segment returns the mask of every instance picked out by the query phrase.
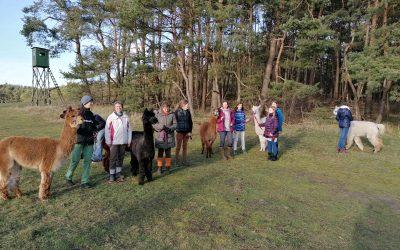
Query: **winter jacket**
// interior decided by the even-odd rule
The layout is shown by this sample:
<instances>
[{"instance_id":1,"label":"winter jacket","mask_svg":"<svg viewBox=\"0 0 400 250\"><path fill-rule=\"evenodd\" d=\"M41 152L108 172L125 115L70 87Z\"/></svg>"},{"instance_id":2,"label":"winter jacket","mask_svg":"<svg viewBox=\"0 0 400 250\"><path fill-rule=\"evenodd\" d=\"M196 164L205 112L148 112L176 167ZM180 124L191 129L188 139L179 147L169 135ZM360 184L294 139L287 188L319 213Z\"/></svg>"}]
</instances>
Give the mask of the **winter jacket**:
<instances>
[{"instance_id":1,"label":"winter jacket","mask_svg":"<svg viewBox=\"0 0 400 250\"><path fill-rule=\"evenodd\" d=\"M96 127L97 129L97 131L99 131L105 128L106 122L100 115L96 114L95 113L94 117L97 123Z\"/></svg>"},{"instance_id":2,"label":"winter jacket","mask_svg":"<svg viewBox=\"0 0 400 250\"><path fill-rule=\"evenodd\" d=\"M174 113L171 113L165 114L161 111L163 110L159 110L159 111L156 115L157 120L158 118L158 123L154 124L153 127L156 131L157 133L155 140L155 146L156 148L167 149L175 147L175 138L174 131L176 130L177 124L176 117Z\"/></svg>"},{"instance_id":3,"label":"winter jacket","mask_svg":"<svg viewBox=\"0 0 400 250\"><path fill-rule=\"evenodd\" d=\"M233 132L234 128L235 117L234 116L234 112L232 109L228 108L230 113L230 117L228 118L225 117L225 113L223 111L221 107L218 111L219 113L219 115L217 121L217 130L218 132L222 132L226 131L225 128L225 123L224 125L225 119L230 119L230 132Z\"/></svg>"},{"instance_id":4,"label":"winter jacket","mask_svg":"<svg viewBox=\"0 0 400 250\"><path fill-rule=\"evenodd\" d=\"M76 143L79 144L83 144L90 145L94 144L94 135L96 131L97 133L97 129L96 127L97 123L93 114L90 110L90 109L83 108L81 115L83 118L83 123L78 127L77 132L77 136Z\"/></svg>"},{"instance_id":5,"label":"winter jacket","mask_svg":"<svg viewBox=\"0 0 400 250\"><path fill-rule=\"evenodd\" d=\"M285 119L284 120L284 116L282 110L279 108L277 108L275 112L276 114L276 116L278 120L278 125L277 129L279 133L280 132L282 131L282 127Z\"/></svg>"},{"instance_id":6,"label":"winter jacket","mask_svg":"<svg viewBox=\"0 0 400 250\"><path fill-rule=\"evenodd\" d=\"M264 137L268 138L272 138L274 139L278 137L278 118L275 116L271 117L267 116L266 118L266 122L258 125L265 128L264 133Z\"/></svg>"},{"instance_id":7,"label":"winter jacket","mask_svg":"<svg viewBox=\"0 0 400 250\"><path fill-rule=\"evenodd\" d=\"M131 127L129 119L129 116L125 113L122 114L122 116L118 116L114 111L112 114L108 116L106 123L105 130L105 136L106 144L111 145L120 145L129 144L131 143L132 135Z\"/></svg>"},{"instance_id":8,"label":"winter jacket","mask_svg":"<svg viewBox=\"0 0 400 250\"><path fill-rule=\"evenodd\" d=\"M350 110L347 106L341 106L338 110L337 112L336 119L338 121L340 129L341 128L346 128L350 127L350 124L353 119L352 114Z\"/></svg>"},{"instance_id":9,"label":"winter jacket","mask_svg":"<svg viewBox=\"0 0 400 250\"><path fill-rule=\"evenodd\" d=\"M246 119L246 115L244 111L242 110L236 110L234 114L234 130L237 131L245 131Z\"/></svg>"},{"instance_id":10,"label":"winter jacket","mask_svg":"<svg viewBox=\"0 0 400 250\"><path fill-rule=\"evenodd\" d=\"M192 131L193 123L190 111L188 110L183 110L182 108L178 108L175 112L175 116L177 124L176 129L177 132L184 133L191 133Z\"/></svg>"}]
</instances>

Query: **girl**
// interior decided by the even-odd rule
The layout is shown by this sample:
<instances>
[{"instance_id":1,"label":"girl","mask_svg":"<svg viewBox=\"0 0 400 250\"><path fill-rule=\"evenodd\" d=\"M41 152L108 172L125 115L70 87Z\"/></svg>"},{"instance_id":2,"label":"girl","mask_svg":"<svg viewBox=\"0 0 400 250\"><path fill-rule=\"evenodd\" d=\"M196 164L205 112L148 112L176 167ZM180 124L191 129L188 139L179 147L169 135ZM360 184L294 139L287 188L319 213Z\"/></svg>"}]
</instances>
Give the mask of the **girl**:
<instances>
[{"instance_id":1,"label":"girl","mask_svg":"<svg viewBox=\"0 0 400 250\"><path fill-rule=\"evenodd\" d=\"M189 105L187 100L181 100L179 106L179 108L175 111L175 115L177 124L176 131L177 131L176 138L177 144L175 156L176 158L176 163L178 166L179 162L179 155L181 147L182 145L182 164L184 165L188 165L187 156L187 149L189 137L190 139L192 135L192 131L193 123L191 114L189 110Z\"/></svg>"},{"instance_id":2,"label":"girl","mask_svg":"<svg viewBox=\"0 0 400 250\"><path fill-rule=\"evenodd\" d=\"M217 121L217 130L219 134L220 138L220 149L221 157L226 160L226 159L230 159L233 157L232 154L232 150L233 138L232 134L234 130L234 114L233 110L229 108L228 103L224 100L222 107L219 109L219 113ZM227 144L227 147L224 146Z\"/></svg>"},{"instance_id":3,"label":"girl","mask_svg":"<svg viewBox=\"0 0 400 250\"><path fill-rule=\"evenodd\" d=\"M70 165L65 176L66 180L68 186L72 186L75 184L72 180L74 172L82 156L83 160L83 169L81 181L81 188L90 188L89 180L91 164L91 158L93 153L94 135L97 131L96 126L98 125L93 114L90 109L93 104L93 100L91 96L84 95L81 100L80 114L83 118L83 123L78 127L77 132L77 136L76 143L73 149L71 156L71 160Z\"/></svg>"},{"instance_id":4,"label":"girl","mask_svg":"<svg viewBox=\"0 0 400 250\"><path fill-rule=\"evenodd\" d=\"M234 116L234 143L233 148L235 156L237 153L237 145L240 137L242 152L246 154L245 147L245 127L246 123L250 121L250 118L246 120L246 115L242 103L239 103L235 109Z\"/></svg>"},{"instance_id":5,"label":"girl","mask_svg":"<svg viewBox=\"0 0 400 250\"><path fill-rule=\"evenodd\" d=\"M343 105L341 106L340 106L337 112L336 119L338 122L340 133L337 149L338 154L339 153L347 153L347 149L345 148L347 137L348 132L351 124L351 122L353 119L351 111L349 107L344 105Z\"/></svg>"},{"instance_id":6,"label":"girl","mask_svg":"<svg viewBox=\"0 0 400 250\"><path fill-rule=\"evenodd\" d=\"M275 114L275 112L274 108L270 107L268 110L267 119L266 117L266 122L262 124L258 124L261 126L264 126L265 130L264 131L264 135L267 139L268 159L274 161L278 160L278 150L277 145L279 132L278 134L278 120Z\"/></svg>"},{"instance_id":7,"label":"girl","mask_svg":"<svg viewBox=\"0 0 400 250\"><path fill-rule=\"evenodd\" d=\"M153 125L154 129L158 132L155 141L155 146L158 150L157 165L158 168L157 173L160 174L162 173L163 164L165 160L165 166L168 174L170 173L171 163L171 151L174 146L175 148L175 140L174 131L176 130L177 124L175 114L170 112L170 105L166 102L164 102L161 107L160 111L156 115L157 120L158 118L158 123Z\"/></svg>"}]
</instances>

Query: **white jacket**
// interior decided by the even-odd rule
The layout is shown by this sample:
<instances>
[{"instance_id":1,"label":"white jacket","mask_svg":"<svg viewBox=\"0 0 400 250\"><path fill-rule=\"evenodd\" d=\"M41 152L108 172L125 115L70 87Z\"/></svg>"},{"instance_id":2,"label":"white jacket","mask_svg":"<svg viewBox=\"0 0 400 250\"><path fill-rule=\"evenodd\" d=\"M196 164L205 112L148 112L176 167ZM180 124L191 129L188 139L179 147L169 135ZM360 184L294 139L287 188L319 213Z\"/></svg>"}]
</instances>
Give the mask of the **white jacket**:
<instances>
[{"instance_id":1,"label":"white jacket","mask_svg":"<svg viewBox=\"0 0 400 250\"><path fill-rule=\"evenodd\" d=\"M117 145L130 144L131 142L132 136L132 132L129 119L129 116L125 113L120 117L119 117L113 112L112 114L108 116L106 123L105 130L105 136L106 144L111 145Z\"/></svg>"}]
</instances>

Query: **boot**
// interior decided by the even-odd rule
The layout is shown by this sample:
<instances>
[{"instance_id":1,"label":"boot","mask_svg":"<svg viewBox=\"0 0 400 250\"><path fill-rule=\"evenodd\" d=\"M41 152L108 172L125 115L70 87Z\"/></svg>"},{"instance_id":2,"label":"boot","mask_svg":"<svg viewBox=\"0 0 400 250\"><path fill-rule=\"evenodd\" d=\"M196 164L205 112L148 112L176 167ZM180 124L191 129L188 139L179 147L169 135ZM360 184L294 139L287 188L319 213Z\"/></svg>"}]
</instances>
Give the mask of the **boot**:
<instances>
[{"instance_id":1,"label":"boot","mask_svg":"<svg viewBox=\"0 0 400 250\"><path fill-rule=\"evenodd\" d=\"M124 182L125 180L123 175L119 172L117 174L116 172L115 179L117 182Z\"/></svg>"},{"instance_id":2,"label":"boot","mask_svg":"<svg viewBox=\"0 0 400 250\"><path fill-rule=\"evenodd\" d=\"M220 146L220 151L221 157L223 160L227 160L227 158L225 154L225 148L221 147Z\"/></svg>"},{"instance_id":3,"label":"boot","mask_svg":"<svg viewBox=\"0 0 400 250\"><path fill-rule=\"evenodd\" d=\"M167 172L167 174L170 174L171 163L172 159L170 158L165 158L165 164Z\"/></svg>"},{"instance_id":4,"label":"boot","mask_svg":"<svg viewBox=\"0 0 400 250\"><path fill-rule=\"evenodd\" d=\"M111 174L109 175L109 179L108 183L114 183L115 181L115 174Z\"/></svg>"},{"instance_id":5,"label":"boot","mask_svg":"<svg viewBox=\"0 0 400 250\"><path fill-rule=\"evenodd\" d=\"M178 155L176 155L174 160L175 164L176 167L180 167L182 165L183 161L181 162L180 163L180 159Z\"/></svg>"},{"instance_id":6,"label":"boot","mask_svg":"<svg viewBox=\"0 0 400 250\"><path fill-rule=\"evenodd\" d=\"M158 159L157 157L157 168L158 166L157 174L160 175L162 174L162 170L164 158L159 157Z\"/></svg>"},{"instance_id":7,"label":"boot","mask_svg":"<svg viewBox=\"0 0 400 250\"><path fill-rule=\"evenodd\" d=\"M272 160L272 154L270 153L268 153L268 160Z\"/></svg>"},{"instance_id":8,"label":"boot","mask_svg":"<svg viewBox=\"0 0 400 250\"><path fill-rule=\"evenodd\" d=\"M232 147L227 147L226 150L226 156L228 160L233 159L233 151Z\"/></svg>"}]
</instances>

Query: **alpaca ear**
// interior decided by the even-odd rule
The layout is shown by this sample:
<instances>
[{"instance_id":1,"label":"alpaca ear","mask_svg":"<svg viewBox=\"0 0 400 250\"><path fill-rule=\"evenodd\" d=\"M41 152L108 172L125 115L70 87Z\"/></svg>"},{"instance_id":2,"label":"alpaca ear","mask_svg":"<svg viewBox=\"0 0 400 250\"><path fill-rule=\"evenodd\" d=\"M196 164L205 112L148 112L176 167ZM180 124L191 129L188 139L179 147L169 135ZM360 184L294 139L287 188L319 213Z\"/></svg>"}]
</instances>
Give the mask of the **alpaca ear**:
<instances>
[{"instance_id":1,"label":"alpaca ear","mask_svg":"<svg viewBox=\"0 0 400 250\"><path fill-rule=\"evenodd\" d=\"M60 118L64 119L65 117L65 113L66 115L67 110L64 110L62 114L60 114Z\"/></svg>"}]
</instances>

